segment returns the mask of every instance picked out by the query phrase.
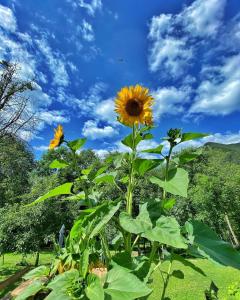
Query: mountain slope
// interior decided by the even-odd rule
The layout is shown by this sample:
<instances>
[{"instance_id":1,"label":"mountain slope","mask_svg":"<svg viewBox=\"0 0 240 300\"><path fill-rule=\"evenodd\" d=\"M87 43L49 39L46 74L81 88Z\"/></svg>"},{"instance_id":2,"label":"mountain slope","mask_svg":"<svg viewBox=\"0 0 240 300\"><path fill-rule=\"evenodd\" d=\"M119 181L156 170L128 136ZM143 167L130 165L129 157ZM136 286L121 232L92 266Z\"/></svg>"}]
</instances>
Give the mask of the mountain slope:
<instances>
[{"instance_id":1,"label":"mountain slope","mask_svg":"<svg viewBox=\"0 0 240 300\"><path fill-rule=\"evenodd\" d=\"M209 147L215 149L223 150L228 151L235 151L240 152L240 143L229 144L225 144L210 142L208 142L204 144L204 147Z\"/></svg>"}]
</instances>

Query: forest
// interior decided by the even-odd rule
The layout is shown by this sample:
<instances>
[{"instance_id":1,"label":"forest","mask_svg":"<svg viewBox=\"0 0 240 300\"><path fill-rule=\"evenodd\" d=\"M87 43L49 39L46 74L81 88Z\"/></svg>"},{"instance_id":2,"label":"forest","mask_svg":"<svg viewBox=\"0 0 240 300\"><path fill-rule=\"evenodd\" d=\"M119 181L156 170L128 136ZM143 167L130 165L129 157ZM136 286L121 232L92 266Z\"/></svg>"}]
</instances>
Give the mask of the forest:
<instances>
[{"instance_id":1,"label":"forest","mask_svg":"<svg viewBox=\"0 0 240 300\"><path fill-rule=\"evenodd\" d=\"M63 262L63 268L69 264L68 244L67 237L80 214L90 206L85 197L63 196L57 196L32 206L31 203L38 201L43 194L48 195L49 190L76 180L79 175L79 169L86 180L77 183L77 188L89 194L88 199L94 205L106 201L105 199L115 199L120 198L122 193L127 193L124 183L128 173L127 165L123 165L122 158L127 154L114 152L107 155L103 158L98 156L93 150L82 150L76 153L74 163L67 166L66 162L71 161L72 152L63 146L45 152L39 160L34 159L33 149L25 142L12 135L5 135L0 142L1 153L0 158L0 167L1 203L0 212L1 216L0 231L0 253L2 257L2 270L9 267L8 263L4 268L5 255L9 258L9 253L21 254L18 260L19 265L25 266L29 265L29 255L33 257L32 263L37 267L43 260L45 264L53 259L55 252L59 260ZM198 148L184 148L173 153L172 159L185 167L189 175L189 188L186 198L180 195L167 199L164 208L170 216L174 216L182 227L189 220L198 220L205 223L216 232L221 239L229 242L235 249L239 249L240 229L240 221L238 215L240 203L240 154L240 144L219 144L210 142ZM164 173L164 167L160 166L149 170L147 174L138 171L137 180L133 194L135 200L132 214L136 217L139 213L139 208L151 199L157 199L163 196L161 188L149 182L148 177ZM110 251L115 251L122 247L117 228L113 224L114 220L110 220L104 230ZM139 254L148 255L152 245L140 236L132 248ZM104 172L108 168L107 179L103 176L96 188L88 178L91 174ZM235 274L231 271L229 278L231 284L228 291L229 299L235 299L233 295L238 295L238 284L230 278ZM212 299L217 295L213 281L208 292L206 288L207 282L203 283L202 290L205 286L205 295L211 295ZM200 261L194 260L197 266L193 267L196 271L198 267L212 269L212 265L206 266ZM187 270L175 272L178 279L183 277ZM158 299L156 285L151 299ZM117 176L114 172L120 163L122 168ZM199 289L194 291L195 297L201 295ZM227 289L221 286L221 291L225 296ZM61 242L60 234L64 225L64 232ZM51 259L46 259L46 253L51 253ZM59 245L63 248L65 252L61 252ZM226 285L217 279L220 285ZM119 210L124 212L124 205ZM3 295L10 289L3 290ZM10 274L18 269L13 268ZM169 293L173 290L170 284ZM27 295L33 294L31 289ZM113 181L110 174L114 174ZM82 138L81 143L86 143ZM220 272L216 268L215 273ZM153 273L153 278L157 279Z\"/></svg>"},{"instance_id":2,"label":"forest","mask_svg":"<svg viewBox=\"0 0 240 300\"><path fill-rule=\"evenodd\" d=\"M52 188L74 179L73 170L69 168L56 170L49 167L55 159L60 159L68 160L69 152L62 146L55 151L49 150L39 160L35 161L32 150L27 144L16 138L9 136L0 141L1 150L0 159L0 183L1 201L0 248L2 253L15 251L24 254L41 251L43 249L51 247L57 241L60 228L64 224L68 232L82 208L82 204L74 201L65 201L59 197L29 208L23 205L32 202ZM181 224L192 218L203 221L216 231L223 239L232 243L235 247L239 247L240 231L240 221L238 212L240 208L240 144L227 145L211 143L207 143L201 149L193 149L198 152L198 156L186 164L190 178L190 185L187 198L178 196L174 207L171 212ZM92 165L97 169L104 167L108 158L102 159L90 150L82 150L77 157L77 165L82 169L86 169ZM151 198L159 197L160 191L155 185L148 183L144 176L140 176L134 194L139 204L145 201L146 190ZM102 184L99 188L103 197L114 198L118 197L119 191L117 186ZM189 149L185 149L175 153L176 159L189 151ZM109 225L108 238L110 242L114 234ZM114 171L114 163L109 168ZM158 171L152 170L153 175ZM135 215L138 209L136 204Z\"/></svg>"}]
</instances>

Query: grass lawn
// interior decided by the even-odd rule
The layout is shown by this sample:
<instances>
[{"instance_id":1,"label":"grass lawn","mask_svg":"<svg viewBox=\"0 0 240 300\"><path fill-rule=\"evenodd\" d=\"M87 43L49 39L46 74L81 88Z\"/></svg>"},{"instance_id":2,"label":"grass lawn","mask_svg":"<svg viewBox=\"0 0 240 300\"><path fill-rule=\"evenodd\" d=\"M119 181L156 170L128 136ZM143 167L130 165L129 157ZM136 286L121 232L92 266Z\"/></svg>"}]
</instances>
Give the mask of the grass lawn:
<instances>
[{"instance_id":1,"label":"grass lawn","mask_svg":"<svg viewBox=\"0 0 240 300\"><path fill-rule=\"evenodd\" d=\"M219 289L219 300L225 299L228 300L231 298L227 298L227 287L234 282L240 282L240 271L227 267L222 267L208 261L200 259L195 259L190 261L203 270L207 276L205 277L188 267L184 266L178 262L174 262L172 270L179 270L183 271L185 277L184 279L180 279L173 277L171 278L166 295L168 297L172 300L204 300L204 292L210 285L212 279ZM0 257L0 281L1 281L7 278L23 267L17 266L15 265L21 261L21 255L15 254L5 254L5 264L3 265ZM148 300L160 300L162 288L162 279L159 270L156 270L152 277L153 281L150 285L153 291ZM39 264L50 264L53 256L50 252L42 252L40 255L40 259ZM35 256L30 255L26 258L28 263L34 264L35 260ZM8 290L0 291L0 298L10 290L14 288L12 285ZM164 263L161 268L166 271L168 267L168 263Z\"/></svg>"},{"instance_id":2,"label":"grass lawn","mask_svg":"<svg viewBox=\"0 0 240 300\"><path fill-rule=\"evenodd\" d=\"M4 260L4 264L3 265L2 257L0 257L0 282L3 281L9 277L14 274L19 270L20 270L25 267L16 265L21 262L22 259L22 255L18 254L10 253L6 253L5 256ZM53 254L49 252L42 252L40 255L39 261L39 265L42 264L50 264L53 256ZM1 290L0 293L0 298L2 297L11 290L15 288L19 283L18 281L16 284L11 286L7 289ZM27 263L33 265L35 262L35 255L28 255L26 258Z\"/></svg>"},{"instance_id":3,"label":"grass lawn","mask_svg":"<svg viewBox=\"0 0 240 300\"><path fill-rule=\"evenodd\" d=\"M204 291L209 288L212 279L216 285L219 289L219 300L227 299L226 300L230 299L227 295L227 289L229 285L235 282L240 282L240 271L229 267L223 267L215 264L206 260L200 259L189 260L203 270L207 277L205 277L188 267L184 266L178 262L174 262L172 270L179 270L183 271L185 279L179 279L174 277L170 278L170 280L167 291L165 297L168 297L172 300L205 300L204 295ZM160 271L156 270L152 277L153 281L151 284L151 288L153 288L153 292L149 298L149 300L161 300L161 293L163 285L161 276ZM167 271L168 263L164 263L162 266L162 270Z\"/></svg>"}]
</instances>

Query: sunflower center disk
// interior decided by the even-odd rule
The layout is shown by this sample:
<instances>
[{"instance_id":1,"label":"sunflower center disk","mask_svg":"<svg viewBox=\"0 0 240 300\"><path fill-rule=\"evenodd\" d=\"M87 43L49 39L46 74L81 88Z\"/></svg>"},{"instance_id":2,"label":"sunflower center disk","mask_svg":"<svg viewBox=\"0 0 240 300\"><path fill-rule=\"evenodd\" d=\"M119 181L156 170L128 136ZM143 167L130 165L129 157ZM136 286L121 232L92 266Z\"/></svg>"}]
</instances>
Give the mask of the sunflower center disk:
<instances>
[{"instance_id":1,"label":"sunflower center disk","mask_svg":"<svg viewBox=\"0 0 240 300\"><path fill-rule=\"evenodd\" d=\"M133 98L134 99L129 99L127 103L126 104L126 108L125 108L127 113L129 114L127 115L134 116L139 116L141 113L143 109L143 106L141 101L137 99Z\"/></svg>"}]
</instances>

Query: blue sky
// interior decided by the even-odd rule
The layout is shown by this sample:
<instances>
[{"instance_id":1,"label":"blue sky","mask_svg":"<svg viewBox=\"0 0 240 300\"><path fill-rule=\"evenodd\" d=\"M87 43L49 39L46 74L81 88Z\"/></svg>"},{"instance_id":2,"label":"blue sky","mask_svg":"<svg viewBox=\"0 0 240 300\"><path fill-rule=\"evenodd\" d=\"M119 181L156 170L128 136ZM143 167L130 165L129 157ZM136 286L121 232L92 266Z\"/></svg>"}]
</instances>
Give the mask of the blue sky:
<instances>
[{"instance_id":1,"label":"blue sky","mask_svg":"<svg viewBox=\"0 0 240 300\"><path fill-rule=\"evenodd\" d=\"M46 150L53 133L53 128L58 124L63 124L68 140L82 136L88 137L87 147L95 150L99 155L103 155L108 151L116 150L125 151L119 142L129 130L117 122L114 112L114 97L121 87L139 83L149 88L155 99L154 117L157 127L154 131L155 139L146 143L144 147L152 147L160 143L160 139L170 127L179 127L186 131L209 132L210 136L191 144L197 146L207 141L229 143L240 142L239 114L240 110L240 0L177 0L165 1L153 0L149 1L143 0L53 0L49 1L17 0L0 0L0 59L8 59L19 62L21 69L21 77L26 78L34 78L36 89L31 95L31 109L41 118L36 135L22 131L21 136L29 141L38 157Z\"/></svg>"}]
</instances>

